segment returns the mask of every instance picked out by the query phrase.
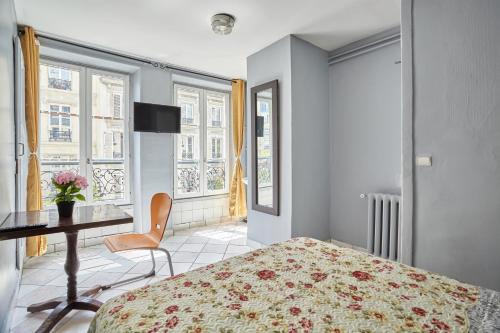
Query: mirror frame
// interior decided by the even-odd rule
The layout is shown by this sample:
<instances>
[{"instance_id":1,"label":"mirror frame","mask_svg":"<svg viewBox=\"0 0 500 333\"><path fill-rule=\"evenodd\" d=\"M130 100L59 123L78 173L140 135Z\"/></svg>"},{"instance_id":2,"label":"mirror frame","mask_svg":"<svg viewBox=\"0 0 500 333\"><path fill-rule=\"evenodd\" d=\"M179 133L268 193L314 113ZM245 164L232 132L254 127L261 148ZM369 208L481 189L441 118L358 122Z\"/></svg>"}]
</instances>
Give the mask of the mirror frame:
<instances>
[{"instance_id":1,"label":"mirror frame","mask_svg":"<svg viewBox=\"0 0 500 333\"><path fill-rule=\"evenodd\" d=\"M252 189L252 209L258 211L272 215L279 216L279 201L280 183L279 179L280 173L279 171L280 167L279 144L280 146L279 135L279 99L278 80L274 80L251 88L251 137L252 157L251 161ZM257 106L257 95L259 91L271 89L272 97L272 159L273 195L273 206L270 207L258 204L258 199L257 160L257 143L256 128Z\"/></svg>"}]
</instances>

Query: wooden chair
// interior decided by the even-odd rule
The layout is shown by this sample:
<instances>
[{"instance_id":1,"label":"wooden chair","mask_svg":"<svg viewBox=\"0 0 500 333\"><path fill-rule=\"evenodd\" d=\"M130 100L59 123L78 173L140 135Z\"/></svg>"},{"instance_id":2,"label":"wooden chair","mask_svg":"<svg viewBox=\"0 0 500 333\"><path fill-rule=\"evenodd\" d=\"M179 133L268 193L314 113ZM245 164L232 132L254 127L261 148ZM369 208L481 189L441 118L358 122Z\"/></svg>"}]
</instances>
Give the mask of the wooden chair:
<instances>
[{"instance_id":1,"label":"wooden chair","mask_svg":"<svg viewBox=\"0 0 500 333\"><path fill-rule=\"evenodd\" d=\"M152 261L152 269L149 273L136 277L123 280L107 285L100 287L104 290L119 285L121 285L142 279L156 275L155 268L156 266L153 251L161 251L165 253L167 257L171 276L174 275L170 253L166 249L159 247L165 231L172 206L172 199L167 193L156 193L151 200L151 228L149 232L144 234L130 234L109 236L104 239L104 243L112 253L130 250L150 250Z\"/></svg>"}]
</instances>

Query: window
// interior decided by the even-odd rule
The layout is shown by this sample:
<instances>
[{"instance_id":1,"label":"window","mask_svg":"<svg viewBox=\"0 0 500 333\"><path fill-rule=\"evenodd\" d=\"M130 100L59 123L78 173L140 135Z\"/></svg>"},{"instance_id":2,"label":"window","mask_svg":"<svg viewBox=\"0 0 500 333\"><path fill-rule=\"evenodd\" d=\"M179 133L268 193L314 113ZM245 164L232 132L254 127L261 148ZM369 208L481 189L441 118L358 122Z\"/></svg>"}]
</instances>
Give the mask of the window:
<instances>
[{"instance_id":1,"label":"window","mask_svg":"<svg viewBox=\"0 0 500 333\"><path fill-rule=\"evenodd\" d=\"M182 135L181 142L182 156L182 160L193 160L193 150L194 136L190 136Z\"/></svg>"},{"instance_id":2,"label":"window","mask_svg":"<svg viewBox=\"0 0 500 333\"><path fill-rule=\"evenodd\" d=\"M220 127L221 125L221 115L222 111L221 107L212 107L211 110L211 126L214 127Z\"/></svg>"},{"instance_id":3,"label":"window","mask_svg":"<svg viewBox=\"0 0 500 333\"><path fill-rule=\"evenodd\" d=\"M113 97L113 117L116 118L120 118L121 116L121 95L116 93L112 95Z\"/></svg>"},{"instance_id":4,"label":"window","mask_svg":"<svg viewBox=\"0 0 500 333\"><path fill-rule=\"evenodd\" d=\"M47 125L47 129L49 133L49 141L56 142L71 142L71 114L69 106L63 106L55 104L51 104L49 107L50 113L49 111L50 120Z\"/></svg>"},{"instance_id":5,"label":"window","mask_svg":"<svg viewBox=\"0 0 500 333\"><path fill-rule=\"evenodd\" d=\"M212 159L221 159L222 157L222 138L218 137L212 137L211 142L211 153Z\"/></svg>"},{"instance_id":6,"label":"window","mask_svg":"<svg viewBox=\"0 0 500 333\"><path fill-rule=\"evenodd\" d=\"M227 145L228 139L228 127L229 97L228 93L203 89L177 84L174 87L175 104L181 107L181 134L176 137L175 169L174 190L174 198L181 198L193 197L227 193L229 180L228 167L229 162Z\"/></svg>"},{"instance_id":7,"label":"window","mask_svg":"<svg viewBox=\"0 0 500 333\"><path fill-rule=\"evenodd\" d=\"M49 66L48 69L48 87L50 88L62 90L71 90L72 83L71 78L72 78L70 70L61 67Z\"/></svg>"},{"instance_id":8,"label":"window","mask_svg":"<svg viewBox=\"0 0 500 333\"><path fill-rule=\"evenodd\" d=\"M190 103L181 103L181 112L182 124L192 124L194 121L194 111L193 113L194 108L194 104Z\"/></svg>"},{"instance_id":9,"label":"window","mask_svg":"<svg viewBox=\"0 0 500 333\"><path fill-rule=\"evenodd\" d=\"M48 77L50 80L40 80L40 150L42 193L44 205L51 205L50 198L56 193L50 181L54 173L64 170L71 170L86 176L90 185L84 194L87 200L85 204L92 204L101 202L128 203L130 199L128 141L128 103L128 76L116 73L97 70L86 67L42 60L40 66L40 78ZM53 79L71 82L63 88L55 88Z\"/></svg>"}]
</instances>

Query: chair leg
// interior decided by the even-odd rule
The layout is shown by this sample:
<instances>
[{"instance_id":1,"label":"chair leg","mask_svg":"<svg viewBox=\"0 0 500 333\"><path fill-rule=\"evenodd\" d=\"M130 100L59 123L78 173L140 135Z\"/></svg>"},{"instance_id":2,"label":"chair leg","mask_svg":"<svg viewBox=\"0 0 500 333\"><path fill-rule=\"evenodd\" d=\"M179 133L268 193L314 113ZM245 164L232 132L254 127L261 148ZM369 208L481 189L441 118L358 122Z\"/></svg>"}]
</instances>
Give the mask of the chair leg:
<instances>
[{"instance_id":1,"label":"chair leg","mask_svg":"<svg viewBox=\"0 0 500 333\"><path fill-rule=\"evenodd\" d=\"M173 266L172 263L171 256L168 250L167 250L163 248L157 248L156 250L164 252L167 256L170 272L171 276L174 276Z\"/></svg>"},{"instance_id":2,"label":"chair leg","mask_svg":"<svg viewBox=\"0 0 500 333\"><path fill-rule=\"evenodd\" d=\"M157 248L153 249L150 249L150 253L152 261L152 267L151 271L145 274L140 276L127 279L118 281L111 284L106 285L102 286L101 287L102 290L110 289L110 288L136 281L150 277L155 276L156 272L155 270L156 268L156 263L153 251L156 250L163 252L166 254L169 266L170 274L172 276L174 276L174 273L172 261L169 251L163 248Z\"/></svg>"},{"instance_id":3,"label":"chair leg","mask_svg":"<svg viewBox=\"0 0 500 333\"><path fill-rule=\"evenodd\" d=\"M156 265L154 256L153 251L153 249L150 249L150 253L152 261L152 267L151 271L145 274L135 277L123 280L118 281L107 285L101 286L101 289L104 290L114 287L132 282L139 281L139 280L154 276L156 275L155 269Z\"/></svg>"}]
</instances>

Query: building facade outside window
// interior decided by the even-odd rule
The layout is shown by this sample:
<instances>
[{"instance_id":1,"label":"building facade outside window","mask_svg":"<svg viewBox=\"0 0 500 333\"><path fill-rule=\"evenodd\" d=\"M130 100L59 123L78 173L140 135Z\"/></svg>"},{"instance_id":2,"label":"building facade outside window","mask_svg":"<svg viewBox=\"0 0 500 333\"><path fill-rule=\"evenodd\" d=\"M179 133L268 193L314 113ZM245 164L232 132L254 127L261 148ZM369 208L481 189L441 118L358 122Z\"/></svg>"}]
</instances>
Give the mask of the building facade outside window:
<instances>
[{"instance_id":1,"label":"building facade outside window","mask_svg":"<svg viewBox=\"0 0 500 333\"><path fill-rule=\"evenodd\" d=\"M48 88L63 90L68 90L68 91L72 89L72 78L71 71L64 68L56 67L49 67L48 72Z\"/></svg>"}]
</instances>

